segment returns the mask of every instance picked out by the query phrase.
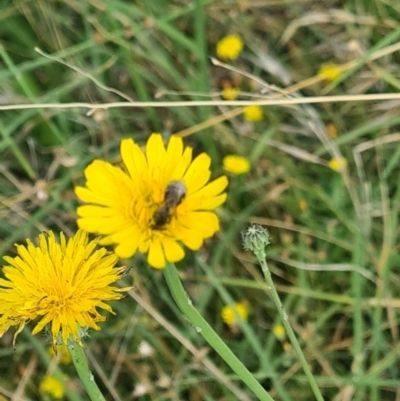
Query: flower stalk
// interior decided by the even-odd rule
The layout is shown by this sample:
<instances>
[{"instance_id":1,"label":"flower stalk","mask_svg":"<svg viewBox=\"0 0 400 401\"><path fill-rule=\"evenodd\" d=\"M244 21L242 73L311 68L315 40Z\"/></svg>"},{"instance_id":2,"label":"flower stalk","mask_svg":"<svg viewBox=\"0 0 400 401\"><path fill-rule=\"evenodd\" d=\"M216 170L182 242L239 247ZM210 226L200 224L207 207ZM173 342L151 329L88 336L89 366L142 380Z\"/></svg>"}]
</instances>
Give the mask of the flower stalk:
<instances>
[{"instance_id":1,"label":"flower stalk","mask_svg":"<svg viewBox=\"0 0 400 401\"><path fill-rule=\"evenodd\" d=\"M105 401L105 399L97 385L89 368L87 362L83 347L78 344L72 336L68 340L68 350L71 356L73 363L78 374L87 393L92 401Z\"/></svg>"},{"instance_id":2,"label":"flower stalk","mask_svg":"<svg viewBox=\"0 0 400 401\"><path fill-rule=\"evenodd\" d=\"M174 264L168 263L166 267L163 271L167 284L175 301L180 309L190 322L209 344L224 360L241 379L254 394L262 401L273 401L273 399L244 365L234 354L207 322L193 306L186 293L183 287L176 268Z\"/></svg>"},{"instance_id":3,"label":"flower stalk","mask_svg":"<svg viewBox=\"0 0 400 401\"><path fill-rule=\"evenodd\" d=\"M302 366L314 394L315 398L319 401L324 401L315 379L311 372L306 359L302 351L299 343L290 322L275 286L266 259L266 253L265 248L270 242L268 231L260 225L251 225L246 231L242 233L244 248L253 252L261 266L262 270L267 286L281 319L291 343Z\"/></svg>"}]
</instances>

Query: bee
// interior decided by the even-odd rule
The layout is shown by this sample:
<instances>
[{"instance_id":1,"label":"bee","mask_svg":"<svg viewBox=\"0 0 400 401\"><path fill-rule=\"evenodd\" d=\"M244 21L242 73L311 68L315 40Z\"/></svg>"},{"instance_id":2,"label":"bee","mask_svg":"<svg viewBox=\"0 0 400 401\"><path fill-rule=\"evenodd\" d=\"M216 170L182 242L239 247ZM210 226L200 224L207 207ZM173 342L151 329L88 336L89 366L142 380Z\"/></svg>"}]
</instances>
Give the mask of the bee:
<instances>
[{"instance_id":1,"label":"bee","mask_svg":"<svg viewBox=\"0 0 400 401\"><path fill-rule=\"evenodd\" d=\"M155 212L153 216L153 223L152 228L158 230L162 229L170 220L174 208L182 202L186 195L186 188L184 182L180 180L176 180L169 183L165 190L163 203Z\"/></svg>"}]
</instances>

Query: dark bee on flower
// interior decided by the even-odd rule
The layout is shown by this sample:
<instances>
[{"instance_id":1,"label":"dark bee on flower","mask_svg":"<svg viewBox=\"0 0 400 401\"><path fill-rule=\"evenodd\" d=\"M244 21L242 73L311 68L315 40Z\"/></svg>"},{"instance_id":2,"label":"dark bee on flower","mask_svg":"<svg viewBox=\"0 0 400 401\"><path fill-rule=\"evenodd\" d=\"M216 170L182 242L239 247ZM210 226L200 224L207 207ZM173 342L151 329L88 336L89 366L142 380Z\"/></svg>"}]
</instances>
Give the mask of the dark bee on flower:
<instances>
[{"instance_id":1,"label":"dark bee on flower","mask_svg":"<svg viewBox=\"0 0 400 401\"><path fill-rule=\"evenodd\" d=\"M156 230L162 229L171 219L174 208L182 202L186 195L186 188L184 182L180 180L176 180L170 182L166 188L164 195L164 199L163 203L155 212L153 216L153 221L152 228Z\"/></svg>"}]
</instances>

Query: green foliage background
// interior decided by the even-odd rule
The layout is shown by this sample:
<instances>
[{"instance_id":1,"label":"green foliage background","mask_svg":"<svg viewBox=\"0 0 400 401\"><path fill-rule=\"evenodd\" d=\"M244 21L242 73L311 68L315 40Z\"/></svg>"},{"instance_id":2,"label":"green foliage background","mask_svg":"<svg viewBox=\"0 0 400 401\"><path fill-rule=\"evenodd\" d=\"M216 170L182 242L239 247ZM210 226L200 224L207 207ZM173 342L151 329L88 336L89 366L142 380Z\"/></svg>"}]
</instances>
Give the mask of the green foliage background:
<instances>
[{"instance_id":1,"label":"green foliage background","mask_svg":"<svg viewBox=\"0 0 400 401\"><path fill-rule=\"evenodd\" d=\"M14 255L13 245L48 229L72 234L76 230L74 185L83 182L82 170L96 156L118 163L119 140L128 136L143 144L151 132L161 132L166 136L195 127L185 140L198 153L205 151L211 155L216 176L222 173L222 156L234 153L248 157L253 167L247 176L230 176L229 199L219 211L222 229L198 254L189 254L179 267L186 290L198 309L276 400L310 400L314 397L290 345L275 338L272 328L280 322L254 257L242 250L240 232L252 221L268 226L272 240L267 257L279 292L311 368L326 400L399 400L400 394L398 309L400 305L399 248L399 101L362 101L264 107L265 119L254 124L245 121L240 113L222 121L215 119L232 108L222 105L204 107L112 108L88 114L86 109L45 107L34 109L2 110L1 105L38 103L57 104L81 102L106 103L126 100L100 85L115 89L137 101L218 100L223 81L239 85L245 99L272 93L315 76L323 63L344 64L354 59L356 64L333 83L319 80L290 95L294 97L399 92L399 51L389 51L400 39L400 4L383 0L292 1L256 0L135 1L113 0L1 0L0 21L0 254ZM140 254L127 263L133 267L127 282L135 286L135 297L113 304L118 316L110 316L100 332L93 332L86 342L94 376L109 400L240 400L221 378L248 392L177 309L160 273L149 268ZM0 339L0 397L37 400L47 398L37 390L52 361L46 350L46 337L32 337L27 329L20 336L15 351L11 346L12 332ZM217 40L232 32L244 39L244 52L230 64L240 72L212 65ZM233 333L221 322L220 311L223 305L248 298L252 313L242 332ZM87 400L71 366L56 365L55 374L69 376L65 400ZM326 163L338 153L347 158L348 168L342 173L331 170ZM141 356L137 349L144 340L155 350L150 358ZM34 52L36 47L69 65L58 62ZM338 137L328 136L327 124L336 125ZM137 385L146 384L147 394L137 396ZM373 60L368 56L387 50L387 54ZM306 200L307 208L301 211L299 200ZM216 365L217 371L210 372L208 361ZM195 128L205 122L206 129Z\"/></svg>"}]
</instances>

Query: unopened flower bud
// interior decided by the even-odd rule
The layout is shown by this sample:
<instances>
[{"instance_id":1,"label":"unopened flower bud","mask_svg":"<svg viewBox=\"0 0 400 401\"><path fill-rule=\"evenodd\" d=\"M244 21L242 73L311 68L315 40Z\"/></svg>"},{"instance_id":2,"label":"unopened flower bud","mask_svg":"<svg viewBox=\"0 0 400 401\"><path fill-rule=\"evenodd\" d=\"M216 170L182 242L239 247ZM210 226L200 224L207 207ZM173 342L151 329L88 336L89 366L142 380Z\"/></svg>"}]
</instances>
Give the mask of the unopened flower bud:
<instances>
[{"instance_id":1,"label":"unopened flower bud","mask_svg":"<svg viewBox=\"0 0 400 401\"><path fill-rule=\"evenodd\" d=\"M260 256L264 258L265 256L265 248L269 243L270 245L269 234L265 228L258 224L253 224L246 229L248 230L243 231L242 234L243 245L245 249L251 251L259 258Z\"/></svg>"}]
</instances>

